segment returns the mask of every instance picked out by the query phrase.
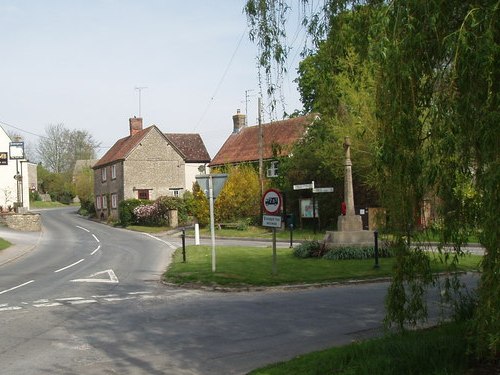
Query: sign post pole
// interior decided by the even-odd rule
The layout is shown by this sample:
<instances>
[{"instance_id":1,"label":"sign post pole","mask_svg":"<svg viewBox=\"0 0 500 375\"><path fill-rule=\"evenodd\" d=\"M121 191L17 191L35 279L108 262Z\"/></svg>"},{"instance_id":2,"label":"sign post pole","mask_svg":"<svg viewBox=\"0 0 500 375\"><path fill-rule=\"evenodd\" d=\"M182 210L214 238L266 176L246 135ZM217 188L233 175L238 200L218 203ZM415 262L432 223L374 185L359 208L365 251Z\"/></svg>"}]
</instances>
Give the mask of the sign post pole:
<instances>
[{"instance_id":1,"label":"sign post pole","mask_svg":"<svg viewBox=\"0 0 500 375\"><path fill-rule=\"evenodd\" d=\"M273 234L272 245L273 252L272 261L272 273L274 277L277 273L277 262L276 243L276 228L273 228L272 230Z\"/></svg>"},{"instance_id":2,"label":"sign post pole","mask_svg":"<svg viewBox=\"0 0 500 375\"><path fill-rule=\"evenodd\" d=\"M215 236L214 213L214 204L213 189L213 185L212 176L209 176L209 195L210 217L210 225L211 233L212 255L212 272L216 272L216 259L215 240Z\"/></svg>"}]
</instances>

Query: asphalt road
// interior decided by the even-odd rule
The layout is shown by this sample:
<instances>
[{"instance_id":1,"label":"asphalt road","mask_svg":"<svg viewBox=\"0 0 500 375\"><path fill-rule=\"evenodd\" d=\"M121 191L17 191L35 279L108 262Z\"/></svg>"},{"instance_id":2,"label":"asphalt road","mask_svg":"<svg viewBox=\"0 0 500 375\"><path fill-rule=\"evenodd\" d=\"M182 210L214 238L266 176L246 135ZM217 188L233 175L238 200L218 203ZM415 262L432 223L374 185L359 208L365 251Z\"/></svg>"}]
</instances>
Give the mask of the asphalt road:
<instances>
[{"instance_id":1,"label":"asphalt road","mask_svg":"<svg viewBox=\"0 0 500 375\"><path fill-rule=\"evenodd\" d=\"M266 364L288 359L300 354L369 337L379 333L383 316L387 283L356 284L304 290L220 293L170 288L159 283L160 275L167 265L174 247L180 246L180 238L157 238L110 227L80 218L70 209L43 211L43 233L35 249L17 260L0 266L0 374L242 374Z\"/></svg>"}]
</instances>

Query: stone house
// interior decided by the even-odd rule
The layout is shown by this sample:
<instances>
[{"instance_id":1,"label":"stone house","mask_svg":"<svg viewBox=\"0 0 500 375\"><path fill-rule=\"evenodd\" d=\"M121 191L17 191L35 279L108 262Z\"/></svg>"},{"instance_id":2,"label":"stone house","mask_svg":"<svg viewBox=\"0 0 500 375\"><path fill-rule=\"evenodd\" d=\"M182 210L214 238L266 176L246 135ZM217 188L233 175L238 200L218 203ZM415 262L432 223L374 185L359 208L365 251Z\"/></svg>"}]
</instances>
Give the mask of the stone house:
<instances>
[{"instance_id":1,"label":"stone house","mask_svg":"<svg viewBox=\"0 0 500 375\"><path fill-rule=\"evenodd\" d=\"M24 142L16 142L12 140L4 129L0 125L0 212L11 210L17 205L19 207L18 211L24 211L29 210L30 206L29 191L37 189L37 181L36 164L28 162L24 155Z\"/></svg>"},{"instance_id":2,"label":"stone house","mask_svg":"<svg viewBox=\"0 0 500 375\"><path fill-rule=\"evenodd\" d=\"M96 213L99 218L104 219L109 217L118 218L118 206L121 201L134 198L155 200L161 196L170 196L181 197L185 191L191 191L196 176L210 161L210 157L199 134L181 134L163 133L154 125L143 129L142 118L129 118L130 135L117 141L99 161L93 165L94 175L94 189Z\"/></svg>"},{"instance_id":3,"label":"stone house","mask_svg":"<svg viewBox=\"0 0 500 375\"><path fill-rule=\"evenodd\" d=\"M269 123L262 124L262 158L264 162L265 176L269 178L278 177L279 167L278 157L288 156L292 150L293 145L303 137L307 131L307 128L319 117L316 113L307 115ZM260 133L259 125L251 126L246 126L246 116L238 111L233 117L233 131L210 163L211 168L218 167L222 167L226 165L236 165L244 163L259 163L260 147L259 143Z\"/></svg>"}]
</instances>

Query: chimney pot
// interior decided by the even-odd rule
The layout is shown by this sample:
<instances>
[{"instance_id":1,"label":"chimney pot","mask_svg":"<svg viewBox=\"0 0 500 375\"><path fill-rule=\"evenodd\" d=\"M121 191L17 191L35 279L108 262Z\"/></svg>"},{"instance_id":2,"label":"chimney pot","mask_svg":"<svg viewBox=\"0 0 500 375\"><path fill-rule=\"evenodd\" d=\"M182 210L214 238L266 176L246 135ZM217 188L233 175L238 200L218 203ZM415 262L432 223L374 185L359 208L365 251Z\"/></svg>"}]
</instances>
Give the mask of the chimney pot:
<instances>
[{"instance_id":1,"label":"chimney pot","mask_svg":"<svg viewBox=\"0 0 500 375\"><path fill-rule=\"evenodd\" d=\"M143 130L143 124L142 120L144 120L140 117L138 118L134 116L134 118L129 118L130 136L132 136L139 132Z\"/></svg>"},{"instance_id":2,"label":"chimney pot","mask_svg":"<svg viewBox=\"0 0 500 375\"><path fill-rule=\"evenodd\" d=\"M233 116L233 133L238 133L242 128L246 126L246 115L240 113L240 109L237 109L237 113L234 115Z\"/></svg>"}]
</instances>

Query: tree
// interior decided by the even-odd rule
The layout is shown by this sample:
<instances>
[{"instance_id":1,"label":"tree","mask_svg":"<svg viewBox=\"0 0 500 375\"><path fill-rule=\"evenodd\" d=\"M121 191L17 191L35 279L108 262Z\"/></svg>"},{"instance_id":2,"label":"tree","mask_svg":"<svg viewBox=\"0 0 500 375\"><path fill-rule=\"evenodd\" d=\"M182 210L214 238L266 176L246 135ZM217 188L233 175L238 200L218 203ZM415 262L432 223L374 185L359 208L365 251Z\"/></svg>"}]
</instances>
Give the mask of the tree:
<instances>
[{"instance_id":1,"label":"tree","mask_svg":"<svg viewBox=\"0 0 500 375\"><path fill-rule=\"evenodd\" d=\"M398 253L394 279L389 292L387 321L403 326L407 323L413 324L427 315L423 292L432 279L421 251L410 248L404 238L415 230L422 196L427 191L435 191L442 202L443 231L442 242L455 245L455 262L461 253L464 236L471 227L477 225L481 235L480 241L486 249L478 294L479 300L474 319L475 351L479 357L498 355L500 325L500 275L499 234L497 220L500 203L500 130L498 126L500 117L499 16L500 8L498 0L469 1L399 0L388 2L377 0L328 0L319 8L309 8L307 0L301 0L305 24L321 54L321 43L327 37L336 38L341 47L334 51L347 51L354 46L354 53L363 61L368 60L373 68L375 101L371 114L377 121L374 143L374 167L379 181L378 190L383 204L390 213L390 229L395 235L394 245ZM286 0L248 0L245 7L251 28L250 37L258 41L261 63L269 81L275 65L283 71L287 52L285 23L290 7ZM305 74L301 94L306 105L313 109L315 105L332 105L331 114L339 108L337 97L331 98L321 95L327 86L335 86L336 71L342 58L334 58L326 62L314 59L303 64ZM350 24L343 30L363 30L365 37L345 38L338 26L343 22ZM335 74L326 78L324 86L319 75L325 66ZM355 12L369 14L361 23L356 24Z\"/></svg>"},{"instance_id":2,"label":"tree","mask_svg":"<svg viewBox=\"0 0 500 375\"><path fill-rule=\"evenodd\" d=\"M228 177L226 182L215 202L214 211L215 211L216 221L223 222L231 222L249 218L253 220L259 215L260 209L260 186L258 172L250 165L241 165L227 168Z\"/></svg>"},{"instance_id":3,"label":"tree","mask_svg":"<svg viewBox=\"0 0 500 375\"><path fill-rule=\"evenodd\" d=\"M82 208L88 212L92 212L94 210L92 208L94 200L94 175L93 170L89 167L83 167L76 175L74 178L74 190L80 201Z\"/></svg>"},{"instance_id":4,"label":"tree","mask_svg":"<svg viewBox=\"0 0 500 375\"><path fill-rule=\"evenodd\" d=\"M86 130L69 130L62 124L46 126L46 136L39 140L36 150L40 161L45 165L48 170L57 173L63 173L72 171L77 160L84 160L95 159L96 149L100 146Z\"/></svg>"}]
</instances>

